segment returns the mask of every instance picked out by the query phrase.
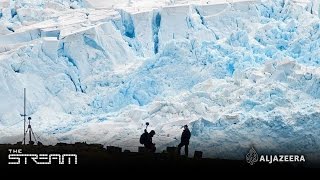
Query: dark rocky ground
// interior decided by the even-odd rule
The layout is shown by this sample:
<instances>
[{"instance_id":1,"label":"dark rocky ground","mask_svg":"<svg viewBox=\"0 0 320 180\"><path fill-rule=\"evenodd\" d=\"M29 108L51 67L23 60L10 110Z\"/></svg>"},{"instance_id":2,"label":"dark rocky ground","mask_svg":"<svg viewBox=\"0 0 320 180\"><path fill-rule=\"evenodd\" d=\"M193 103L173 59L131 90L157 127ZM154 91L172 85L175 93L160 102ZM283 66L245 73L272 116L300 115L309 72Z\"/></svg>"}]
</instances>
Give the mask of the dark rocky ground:
<instances>
[{"instance_id":1,"label":"dark rocky ground","mask_svg":"<svg viewBox=\"0 0 320 180\"><path fill-rule=\"evenodd\" d=\"M289 171L295 172L302 171L312 171L317 169L307 166L303 164L275 163L271 165L267 163L257 163L252 166L244 160L229 160L217 159L201 158L201 156L188 158L176 154L174 148L168 148L166 152L160 153L156 153L134 152L124 151L120 148L114 147L109 147L105 148L101 145L97 144L75 143L77 144L58 144L54 146L6 145L0 145L0 169L17 170L20 172L24 170L30 170L34 171L38 169L43 170L55 171L64 170L70 171L74 170L78 172L93 171L97 171L102 172L106 171L111 172L127 172L131 171L140 172L182 172L186 173L197 172L207 172L205 173L224 171L232 172L239 171L245 171L268 170L284 172ZM33 163L32 159L28 158L28 165L24 164L24 158L21 158L21 165L8 165L9 160L8 157L9 153L8 149L22 149L23 154L77 154L78 160L76 166L73 160L70 166L66 160L64 165L59 165L57 160L52 160L52 165L38 165Z\"/></svg>"}]
</instances>

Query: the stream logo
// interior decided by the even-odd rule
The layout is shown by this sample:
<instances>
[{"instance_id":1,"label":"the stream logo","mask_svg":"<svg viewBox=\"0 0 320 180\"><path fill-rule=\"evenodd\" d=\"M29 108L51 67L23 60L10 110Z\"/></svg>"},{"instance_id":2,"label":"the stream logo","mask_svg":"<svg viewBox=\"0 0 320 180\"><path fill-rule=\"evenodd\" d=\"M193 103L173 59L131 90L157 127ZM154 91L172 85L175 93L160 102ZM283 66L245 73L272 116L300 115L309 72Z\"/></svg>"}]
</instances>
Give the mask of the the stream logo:
<instances>
[{"instance_id":1,"label":"the stream logo","mask_svg":"<svg viewBox=\"0 0 320 180\"><path fill-rule=\"evenodd\" d=\"M57 164L62 165L66 164L68 165L75 164L75 166L78 162L77 161L77 155L75 154L23 154L21 149L9 149L8 162L9 165L21 165L19 164L26 165L32 163L39 165L46 165Z\"/></svg>"},{"instance_id":2,"label":"the stream logo","mask_svg":"<svg viewBox=\"0 0 320 180\"><path fill-rule=\"evenodd\" d=\"M258 162L266 162L270 164L274 163L275 162L304 162L306 161L304 155L261 155L259 158L259 156L255 149L252 147L249 151L247 155L246 156L246 161L251 165L253 165Z\"/></svg>"}]
</instances>

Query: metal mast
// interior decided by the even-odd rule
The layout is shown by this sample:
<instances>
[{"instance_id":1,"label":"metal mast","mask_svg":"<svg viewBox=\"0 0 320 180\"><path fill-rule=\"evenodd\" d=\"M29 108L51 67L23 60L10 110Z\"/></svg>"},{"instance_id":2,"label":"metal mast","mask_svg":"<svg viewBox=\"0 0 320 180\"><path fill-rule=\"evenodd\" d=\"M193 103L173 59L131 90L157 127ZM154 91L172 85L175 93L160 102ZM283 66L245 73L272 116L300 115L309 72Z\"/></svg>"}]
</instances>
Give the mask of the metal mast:
<instances>
[{"instance_id":1,"label":"metal mast","mask_svg":"<svg viewBox=\"0 0 320 180\"><path fill-rule=\"evenodd\" d=\"M24 136L23 142L25 146L25 140L26 132L25 128L26 124L26 88L24 88L24 115L23 113L24 119L24 134L23 132Z\"/></svg>"}]
</instances>

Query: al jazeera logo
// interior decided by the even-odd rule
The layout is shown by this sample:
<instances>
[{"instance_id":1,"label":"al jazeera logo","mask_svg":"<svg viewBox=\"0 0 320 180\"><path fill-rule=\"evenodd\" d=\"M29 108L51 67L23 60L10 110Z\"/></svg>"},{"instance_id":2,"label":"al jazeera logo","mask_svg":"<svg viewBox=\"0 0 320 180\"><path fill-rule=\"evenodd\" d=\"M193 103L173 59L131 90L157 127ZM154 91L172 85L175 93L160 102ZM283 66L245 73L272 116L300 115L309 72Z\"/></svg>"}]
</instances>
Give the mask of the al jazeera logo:
<instances>
[{"instance_id":1,"label":"al jazeera logo","mask_svg":"<svg viewBox=\"0 0 320 180\"><path fill-rule=\"evenodd\" d=\"M283 163L289 163L306 162L304 155L267 155L263 155L259 156L256 150L252 147L246 156L246 161L251 165L253 165L258 162L268 163L271 164L276 162Z\"/></svg>"},{"instance_id":2,"label":"al jazeera logo","mask_svg":"<svg viewBox=\"0 0 320 180\"><path fill-rule=\"evenodd\" d=\"M257 153L255 149L252 147L249 151L249 152L246 156L246 160L250 165L254 165L257 161L258 163L258 158L259 158Z\"/></svg>"}]
</instances>

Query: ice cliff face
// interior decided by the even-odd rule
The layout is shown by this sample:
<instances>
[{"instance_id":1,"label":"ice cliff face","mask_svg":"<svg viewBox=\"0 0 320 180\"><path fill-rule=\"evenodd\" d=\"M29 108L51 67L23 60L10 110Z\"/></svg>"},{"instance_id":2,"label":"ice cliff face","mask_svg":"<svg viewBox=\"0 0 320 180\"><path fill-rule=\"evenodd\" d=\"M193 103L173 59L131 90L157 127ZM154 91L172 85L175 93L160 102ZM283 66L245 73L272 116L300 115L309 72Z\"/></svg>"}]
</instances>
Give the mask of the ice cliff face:
<instances>
[{"instance_id":1,"label":"ice cliff face","mask_svg":"<svg viewBox=\"0 0 320 180\"><path fill-rule=\"evenodd\" d=\"M33 128L46 143L83 141L123 146L128 149L136 149L144 123L148 121L157 134L154 140L161 152L167 145L177 145L180 137L181 125L189 124L192 134L191 145L193 149L203 150L206 156L226 158L242 158L253 144L260 152L303 153L315 158L319 155L320 143L320 72L319 68L320 32L320 21L317 15L317 2L275 1L240 1L216 2L170 5L148 8L131 7L93 9L89 1L5 1L0 14L0 134L0 142L15 142L21 140L23 125L21 116L23 108L23 87L28 90L27 113L33 117Z\"/></svg>"}]
</instances>

